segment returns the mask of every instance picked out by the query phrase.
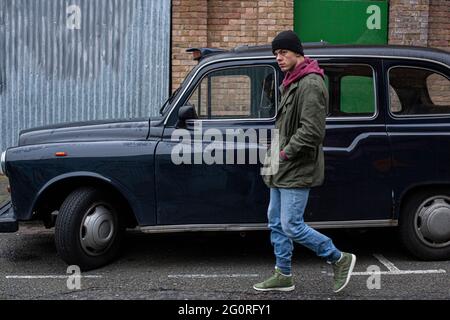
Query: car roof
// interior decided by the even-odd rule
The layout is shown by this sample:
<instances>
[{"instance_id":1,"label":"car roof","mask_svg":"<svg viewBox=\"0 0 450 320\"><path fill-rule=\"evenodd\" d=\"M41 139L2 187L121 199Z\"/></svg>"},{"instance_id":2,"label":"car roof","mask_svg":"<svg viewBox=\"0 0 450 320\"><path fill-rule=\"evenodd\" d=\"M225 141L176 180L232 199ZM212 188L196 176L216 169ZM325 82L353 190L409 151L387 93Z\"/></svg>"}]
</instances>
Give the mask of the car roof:
<instances>
[{"instance_id":1,"label":"car roof","mask_svg":"<svg viewBox=\"0 0 450 320\"><path fill-rule=\"evenodd\" d=\"M413 46L393 45L330 45L326 43L304 43L304 55L309 56L352 56L398 58L411 58L431 60L443 63L450 67L450 53L443 50L433 48ZM205 63L217 60L225 59L240 58L263 57L273 56L270 44L262 46L240 46L228 51L213 54L207 56L202 59L201 63Z\"/></svg>"}]
</instances>

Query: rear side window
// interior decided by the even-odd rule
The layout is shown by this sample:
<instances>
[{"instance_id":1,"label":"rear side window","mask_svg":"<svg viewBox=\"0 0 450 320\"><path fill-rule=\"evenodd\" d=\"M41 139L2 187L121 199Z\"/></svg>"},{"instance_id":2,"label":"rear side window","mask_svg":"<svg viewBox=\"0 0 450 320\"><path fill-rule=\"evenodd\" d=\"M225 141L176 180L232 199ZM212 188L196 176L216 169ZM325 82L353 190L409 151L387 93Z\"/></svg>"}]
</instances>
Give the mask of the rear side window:
<instances>
[{"instance_id":1,"label":"rear side window","mask_svg":"<svg viewBox=\"0 0 450 320\"><path fill-rule=\"evenodd\" d=\"M372 117L376 112L375 84L374 79L374 71L369 65L351 65L345 64L327 65L321 65L325 72L325 81L329 91L329 104L328 117Z\"/></svg>"},{"instance_id":2,"label":"rear side window","mask_svg":"<svg viewBox=\"0 0 450 320\"><path fill-rule=\"evenodd\" d=\"M407 67L394 67L389 72L390 108L391 113L401 116L404 115L429 115L450 114L450 80L445 76L432 70L419 68Z\"/></svg>"}]
</instances>

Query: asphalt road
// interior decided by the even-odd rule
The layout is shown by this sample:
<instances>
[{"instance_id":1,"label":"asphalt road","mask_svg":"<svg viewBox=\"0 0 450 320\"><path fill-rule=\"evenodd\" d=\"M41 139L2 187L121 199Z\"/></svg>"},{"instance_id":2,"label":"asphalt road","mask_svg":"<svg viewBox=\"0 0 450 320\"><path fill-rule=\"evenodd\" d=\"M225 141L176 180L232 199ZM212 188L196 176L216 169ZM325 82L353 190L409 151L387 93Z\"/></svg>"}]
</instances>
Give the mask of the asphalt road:
<instances>
[{"instance_id":1,"label":"asphalt road","mask_svg":"<svg viewBox=\"0 0 450 320\"><path fill-rule=\"evenodd\" d=\"M293 263L293 273L296 284L295 291L288 293L260 293L253 290L252 285L270 275L273 269L273 256L268 232L251 232L244 236L239 233L199 233L152 235L131 232L127 234L124 252L117 261L105 267L82 274L79 290L74 280L68 278L67 265L56 256L53 232L36 225L22 225L17 234L0 234L0 299L159 299L287 300L382 299L450 299L450 261L432 262L417 261L406 253L397 240L395 229L372 229L366 232L330 230L326 232L342 250L354 252L358 259L351 282L345 290L337 294L332 292L332 267L302 247L296 245ZM378 278L371 273L377 267L382 273ZM76 289L68 289L67 282L72 285Z\"/></svg>"}]
</instances>

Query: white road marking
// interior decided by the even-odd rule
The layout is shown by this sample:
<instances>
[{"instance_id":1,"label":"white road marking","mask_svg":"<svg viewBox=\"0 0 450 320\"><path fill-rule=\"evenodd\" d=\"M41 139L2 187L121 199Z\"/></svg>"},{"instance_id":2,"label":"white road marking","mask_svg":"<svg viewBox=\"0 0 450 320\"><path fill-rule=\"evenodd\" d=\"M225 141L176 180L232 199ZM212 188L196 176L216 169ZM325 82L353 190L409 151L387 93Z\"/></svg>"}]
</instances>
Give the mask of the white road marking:
<instances>
[{"instance_id":1,"label":"white road marking","mask_svg":"<svg viewBox=\"0 0 450 320\"><path fill-rule=\"evenodd\" d=\"M441 269L421 270L401 270L398 268L391 262L382 255L380 254L374 254L374 257L382 263L389 271L371 272L352 272L352 276L360 276L383 275L398 275L419 274L439 274L446 273L446 270ZM333 273L326 273L330 276L333 276Z\"/></svg>"},{"instance_id":2,"label":"white road marking","mask_svg":"<svg viewBox=\"0 0 450 320\"><path fill-rule=\"evenodd\" d=\"M441 269L436 269L438 270L408 270L390 271L370 272L352 272L352 276L363 276L382 275L397 275L418 274L439 274L446 273L446 271ZM328 273L329 276L333 276L333 273Z\"/></svg>"},{"instance_id":3,"label":"white road marking","mask_svg":"<svg viewBox=\"0 0 450 320\"><path fill-rule=\"evenodd\" d=\"M176 274L172 275L168 275L168 278L218 278L252 278L259 277L259 275L257 274Z\"/></svg>"},{"instance_id":4,"label":"white road marking","mask_svg":"<svg viewBox=\"0 0 450 320\"><path fill-rule=\"evenodd\" d=\"M5 279L66 279L70 277L77 277L74 275L26 275L10 275L5 277L7 278ZM78 277L83 278L101 278L104 276L98 275L81 275Z\"/></svg>"},{"instance_id":5,"label":"white road marking","mask_svg":"<svg viewBox=\"0 0 450 320\"><path fill-rule=\"evenodd\" d=\"M393 263L386 259L383 255L379 254L374 254L374 257L378 260L391 272L397 272L402 271L396 267Z\"/></svg>"}]
</instances>

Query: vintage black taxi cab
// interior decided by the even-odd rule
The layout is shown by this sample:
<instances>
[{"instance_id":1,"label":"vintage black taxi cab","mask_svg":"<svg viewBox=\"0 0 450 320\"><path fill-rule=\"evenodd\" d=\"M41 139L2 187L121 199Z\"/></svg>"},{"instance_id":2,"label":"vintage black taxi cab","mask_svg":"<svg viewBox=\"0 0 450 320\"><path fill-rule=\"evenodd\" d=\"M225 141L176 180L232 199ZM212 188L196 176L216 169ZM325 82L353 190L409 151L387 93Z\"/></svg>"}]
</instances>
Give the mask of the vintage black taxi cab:
<instances>
[{"instance_id":1,"label":"vintage black taxi cab","mask_svg":"<svg viewBox=\"0 0 450 320\"><path fill-rule=\"evenodd\" d=\"M229 51L201 50L198 64L160 110L161 116L139 119L70 123L25 130L20 133L19 144L1 153L1 173L9 177L12 200L0 208L0 232L16 232L20 221L41 220L49 228L54 227L57 252L63 260L87 270L104 265L116 257L122 235L126 228L137 228L144 232L214 231L266 229L269 191L261 179L261 161L245 161L253 151L264 151L271 142L279 101L278 87L283 77L269 47L251 47L243 46ZM428 48L396 46L336 46L320 44L305 44L305 55L318 60L325 73L330 97L325 143L325 181L322 187L313 188L305 215L306 221L315 228L347 228L396 227L407 249L419 259L450 259L450 53ZM229 139L229 133L246 133L246 139ZM213 146L214 156L203 154Z\"/></svg>"}]
</instances>

